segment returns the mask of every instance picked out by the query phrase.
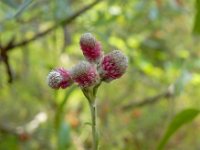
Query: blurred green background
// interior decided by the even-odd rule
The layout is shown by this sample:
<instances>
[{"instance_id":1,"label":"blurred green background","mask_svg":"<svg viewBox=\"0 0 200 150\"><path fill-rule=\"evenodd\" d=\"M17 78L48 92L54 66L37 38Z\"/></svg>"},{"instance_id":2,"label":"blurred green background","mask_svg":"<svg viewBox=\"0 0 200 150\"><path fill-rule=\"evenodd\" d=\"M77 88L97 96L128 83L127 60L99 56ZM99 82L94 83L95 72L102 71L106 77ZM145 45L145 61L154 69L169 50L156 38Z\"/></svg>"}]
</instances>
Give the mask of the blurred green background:
<instances>
[{"instance_id":1,"label":"blurred green background","mask_svg":"<svg viewBox=\"0 0 200 150\"><path fill-rule=\"evenodd\" d=\"M0 7L0 122L0 150L88 150L91 146L91 133L89 107L80 89L74 86L67 89L54 91L47 86L46 77L51 69L62 66L66 68L70 68L83 58L79 45L79 37L86 32L91 32L101 41L105 54L115 49L121 49L129 58L129 66L125 75L121 79L108 83L104 83L98 90L98 126L100 134L100 150L154 150L158 145L172 119L179 112L188 108L200 109L200 50L200 37L200 0L105 0L99 1L83 0L0 0ZM200 150L200 118L198 117L190 123L184 126L174 134L164 148L168 150Z\"/></svg>"}]
</instances>

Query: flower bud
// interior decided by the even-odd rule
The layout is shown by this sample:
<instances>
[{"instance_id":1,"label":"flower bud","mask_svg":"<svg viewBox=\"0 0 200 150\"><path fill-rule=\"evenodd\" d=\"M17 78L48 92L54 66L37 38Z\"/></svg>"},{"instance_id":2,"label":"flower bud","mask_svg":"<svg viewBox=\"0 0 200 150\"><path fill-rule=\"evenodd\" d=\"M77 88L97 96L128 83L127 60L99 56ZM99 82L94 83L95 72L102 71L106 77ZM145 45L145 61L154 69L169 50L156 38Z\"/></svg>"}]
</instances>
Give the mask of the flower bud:
<instances>
[{"instance_id":1,"label":"flower bud","mask_svg":"<svg viewBox=\"0 0 200 150\"><path fill-rule=\"evenodd\" d=\"M102 61L98 70L103 81L109 82L113 80L121 77L125 72L128 66L128 59L122 52L118 50L115 50L109 53L110 54L105 55Z\"/></svg>"},{"instance_id":2,"label":"flower bud","mask_svg":"<svg viewBox=\"0 0 200 150\"><path fill-rule=\"evenodd\" d=\"M101 46L100 42L96 40L94 36L90 33L86 33L82 35L80 39L80 44L83 54L85 57L89 62L98 63L102 57L103 55L101 48Z\"/></svg>"},{"instance_id":3,"label":"flower bud","mask_svg":"<svg viewBox=\"0 0 200 150\"><path fill-rule=\"evenodd\" d=\"M78 85L82 88L85 88L96 85L99 81L100 79L96 69L94 65L90 64L89 62L83 61L81 62L75 66L72 70L72 77L75 82L79 84Z\"/></svg>"},{"instance_id":4,"label":"flower bud","mask_svg":"<svg viewBox=\"0 0 200 150\"><path fill-rule=\"evenodd\" d=\"M63 68L59 68L54 70L53 70L49 73L47 77L47 81L49 86L54 89L58 89L60 88L64 89L70 86L73 82L69 71L68 71Z\"/></svg>"}]
</instances>

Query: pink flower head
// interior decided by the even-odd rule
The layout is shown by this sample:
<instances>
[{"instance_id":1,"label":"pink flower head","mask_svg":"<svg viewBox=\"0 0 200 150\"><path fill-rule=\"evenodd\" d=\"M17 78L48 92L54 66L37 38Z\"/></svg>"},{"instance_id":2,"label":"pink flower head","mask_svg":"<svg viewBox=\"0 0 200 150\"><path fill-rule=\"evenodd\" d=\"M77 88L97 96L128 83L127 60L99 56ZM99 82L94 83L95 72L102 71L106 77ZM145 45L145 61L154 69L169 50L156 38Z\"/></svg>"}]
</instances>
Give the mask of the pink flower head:
<instances>
[{"instance_id":1,"label":"pink flower head","mask_svg":"<svg viewBox=\"0 0 200 150\"><path fill-rule=\"evenodd\" d=\"M88 61L91 62L98 63L102 57L103 55L101 48L101 46L100 42L96 40L94 36L90 33L86 33L82 35L80 39L80 44L83 54Z\"/></svg>"},{"instance_id":2,"label":"pink flower head","mask_svg":"<svg viewBox=\"0 0 200 150\"><path fill-rule=\"evenodd\" d=\"M75 82L79 84L78 85L82 88L85 88L96 85L99 81L99 76L95 67L95 66L86 61L83 61L81 62L74 67L72 71L72 77Z\"/></svg>"},{"instance_id":3,"label":"pink flower head","mask_svg":"<svg viewBox=\"0 0 200 150\"><path fill-rule=\"evenodd\" d=\"M121 77L125 72L128 66L128 59L122 52L118 50L114 50L105 56L104 57L99 68L99 72L101 77L103 81L109 82L113 80Z\"/></svg>"},{"instance_id":4,"label":"pink flower head","mask_svg":"<svg viewBox=\"0 0 200 150\"><path fill-rule=\"evenodd\" d=\"M58 89L60 88L64 89L70 86L73 82L69 71L64 69L65 68L60 68L53 70L48 74L47 81L49 86L54 89Z\"/></svg>"}]
</instances>

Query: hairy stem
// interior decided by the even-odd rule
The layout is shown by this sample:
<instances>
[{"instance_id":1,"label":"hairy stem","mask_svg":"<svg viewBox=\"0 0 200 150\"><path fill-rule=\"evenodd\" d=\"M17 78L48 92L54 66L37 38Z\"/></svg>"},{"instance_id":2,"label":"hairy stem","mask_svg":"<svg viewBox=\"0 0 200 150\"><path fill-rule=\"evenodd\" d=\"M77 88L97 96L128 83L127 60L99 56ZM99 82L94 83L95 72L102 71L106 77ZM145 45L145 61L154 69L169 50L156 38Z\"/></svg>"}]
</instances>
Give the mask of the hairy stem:
<instances>
[{"instance_id":1,"label":"hairy stem","mask_svg":"<svg viewBox=\"0 0 200 150\"><path fill-rule=\"evenodd\" d=\"M90 108L91 117L92 123L91 122L92 130L92 144L93 146L92 150L98 150L98 138L97 125L96 120L97 116L96 103L96 97L97 91L101 83L100 81L99 84L98 83L95 87L91 88L88 88L82 89L83 94L84 94L88 101Z\"/></svg>"},{"instance_id":2,"label":"hairy stem","mask_svg":"<svg viewBox=\"0 0 200 150\"><path fill-rule=\"evenodd\" d=\"M96 105L95 100L91 103L90 104L91 115L92 123L92 130L93 144L93 150L98 150L98 138L96 126Z\"/></svg>"}]
</instances>

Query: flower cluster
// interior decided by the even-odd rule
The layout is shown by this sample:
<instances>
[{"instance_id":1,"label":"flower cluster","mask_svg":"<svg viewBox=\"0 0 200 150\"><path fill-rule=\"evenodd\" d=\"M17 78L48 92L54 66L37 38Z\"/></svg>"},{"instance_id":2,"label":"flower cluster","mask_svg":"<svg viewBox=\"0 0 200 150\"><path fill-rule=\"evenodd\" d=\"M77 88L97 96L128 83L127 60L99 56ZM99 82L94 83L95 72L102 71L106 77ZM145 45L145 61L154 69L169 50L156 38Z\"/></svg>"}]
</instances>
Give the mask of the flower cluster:
<instances>
[{"instance_id":1,"label":"flower cluster","mask_svg":"<svg viewBox=\"0 0 200 150\"><path fill-rule=\"evenodd\" d=\"M51 88L56 89L62 88L63 89L68 87L74 83L74 82L78 84L81 88L85 88L92 87L98 85L101 81L108 82L121 77L125 72L127 68L128 64L128 60L127 58L121 51L117 50L112 51L109 53L105 55L103 53L101 43L98 41L96 39L91 33L86 33L81 36L80 41L80 46L84 56L86 60L79 63L74 67L70 70L67 70L63 68L59 68L51 71L48 76L47 79L48 84Z\"/></svg>"}]
</instances>

